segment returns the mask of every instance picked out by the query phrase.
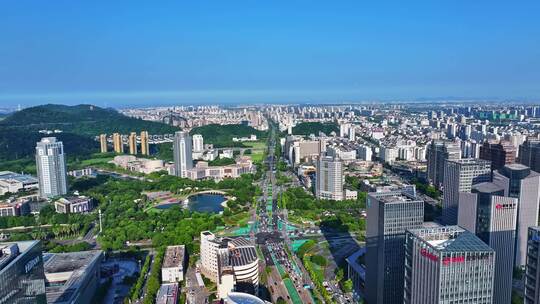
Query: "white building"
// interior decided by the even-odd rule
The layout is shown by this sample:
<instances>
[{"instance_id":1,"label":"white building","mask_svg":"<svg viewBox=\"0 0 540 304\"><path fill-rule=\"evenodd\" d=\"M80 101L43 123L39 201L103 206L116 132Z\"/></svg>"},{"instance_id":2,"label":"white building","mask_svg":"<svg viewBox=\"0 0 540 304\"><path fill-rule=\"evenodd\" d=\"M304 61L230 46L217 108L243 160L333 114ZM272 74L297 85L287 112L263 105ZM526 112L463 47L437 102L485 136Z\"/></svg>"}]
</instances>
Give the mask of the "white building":
<instances>
[{"instance_id":1,"label":"white building","mask_svg":"<svg viewBox=\"0 0 540 304\"><path fill-rule=\"evenodd\" d=\"M316 179L317 183L316 190L316 196L320 199L339 200L343 200L343 187L344 179L342 162L338 159L328 156L321 156L317 163L317 170Z\"/></svg>"},{"instance_id":2,"label":"white building","mask_svg":"<svg viewBox=\"0 0 540 304\"><path fill-rule=\"evenodd\" d=\"M3 195L7 193L15 193L19 191L27 191L31 190L38 189L39 181L35 178L29 175L25 175L12 172L8 171L0 171L0 195Z\"/></svg>"},{"instance_id":3,"label":"white building","mask_svg":"<svg viewBox=\"0 0 540 304\"><path fill-rule=\"evenodd\" d=\"M178 245L176 246L168 246L165 254L161 270L162 276L162 281L170 283L179 282L183 281L184 277L185 251L185 245Z\"/></svg>"},{"instance_id":4,"label":"white building","mask_svg":"<svg viewBox=\"0 0 540 304\"><path fill-rule=\"evenodd\" d=\"M54 137L46 137L36 144L36 166L39 183L40 197L45 198L49 198L66 194L67 192L67 179L65 157L63 148L63 144Z\"/></svg>"},{"instance_id":5,"label":"white building","mask_svg":"<svg viewBox=\"0 0 540 304\"><path fill-rule=\"evenodd\" d=\"M236 285L251 286L256 292L259 282L259 260L254 246L247 240L243 238L220 238L208 231L203 231L200 238L201 242L200 250L201 264L201 272L208 278L217 284L218 294L219 298L224 299L229 293L233 292Z\"/></svg>"},{"instance_id":6,"label":"white building","mask_svg":"<svg viewBox=\"0 0 540 304\"><path fill-rule=\"evenodd\" d=\"M204 140L202 135L198 134L194 134L192 138L193 144L193 152L200 153L202 153L204 150Z\"/></svg>"},{"instance_id":7,"label":"white building","mask_svg":"<svg viewBox=\"0 0 540 304\"><path fill-rule=\"evenodd\" d=\"M222 150L222 151L219 155L220 160L222 158L234 158L234 153L232 149L225 149L227 150Z\"/></svg>"},{"instance_id":8,"label":"white building","mask_svg":"<svg viewBox=\"0 0 540 304\"><path fill-rule=\"evenodd\" d=\"M72 196L74 197L61 198L54 202L55 210L58 213L85 213L91 211L93 208L93 199L85 196Z\"/></svg>"},{"instance_id":9,"label":"white building","mask_svg":"<svg viewBox=\"0 0 540 304\"><path fill-rule=\"evenodd\" d=\"M188 132L178 131L175 134L173 145L173 153L175 168L175 175L181 177L186 177L187 171L193 167L192 154L192 142Z\"/></svg>"}]
</instances>

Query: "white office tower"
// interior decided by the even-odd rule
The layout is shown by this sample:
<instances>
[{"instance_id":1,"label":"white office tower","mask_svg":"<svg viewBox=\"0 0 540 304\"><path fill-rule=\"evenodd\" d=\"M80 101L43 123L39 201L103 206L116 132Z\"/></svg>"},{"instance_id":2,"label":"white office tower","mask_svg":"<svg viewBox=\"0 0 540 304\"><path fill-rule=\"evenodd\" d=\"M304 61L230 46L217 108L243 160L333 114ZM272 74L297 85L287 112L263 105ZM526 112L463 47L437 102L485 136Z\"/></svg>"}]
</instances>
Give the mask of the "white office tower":
<instances>
[{"instance_id":1,"label":"white office tower","mask_svg":"<svg viewBox=\"0 0 540 304\"><path fill-rule=\"evenodd\" d=\"M348 137L349 133L350 125L351 124L343 123L341 124L340 125L340 136L341 138L345 138Z\"/></svg>"},{"instance_id":2,"label":"white office tower","mask_svg":"<svg viewBox=\"0 0 540 304\"><path fill-rule=\"evenodd\" d=\"M36 159L37 173L39 181L39 189L40 197L45 198L49 198L67 194L67 181L65 157L63 148L63 144L54 137L46 137L36 144Z\"/></svg>"},{"instance_id":3,"label":"white office tower","mask_svg":"<svg viewBox=\"0 0 540 304\"><path fill-rule=\"evenodd\" d=\"M405 238L405 279L403 304L447 304L452 303L493 304L493 296L496 254L494 250L472 233L457 226L442 226L444 227L412 229L407 230Z\"/></svg>"},{"instance_id":4,"label":"white office tower","mask_svg":"<svg viewBox=\"0 0 540 304\"><path fill-rule=\"evenodd\" d=\"M518 208L516 247L515 262L514 266L518 267L525 265L527 252L527 239L528 227L538 226L538 219L540 196L540 174L521 164L509 164L498 170L493 172L493 183L501 186L505 190L503 195L519 199Z\"/></svg>"},{"instance_id":5,"label":"white office tower","mask_svg":"<svg viewBox=\"0 0 540 304\"><path fill-rule=\"evenodd\" d=\"M344 179L342 162L336 158L328 156L321 156L317 162L316 183L317 181L316 194L317 198L321 199L336 200L343 200L343 189Z\"/></svg>"},{"instance_id":6,"label":"white office tower","mask_svg":"<svg viewBox=\"0 0 540 304\"><path fill-rule=\"evenodd\" d=\"M458 225L472 232L495 251L495 269L493 303L496 304L506 304L511 302L512 281L512 277L514 266L514 260L516 233L516 226L518 203L518 198L504 197L504 188L491 182L477 184L472 186L471 193L460 193L459 208Z\"/></svg>"},{"instance_id":7,"label":"white office tower","mask_svg":"<svg viewBox=\"0 0 540 304\"><path fill-rule=\"evenodd\" d=\"M199 153L204 152L204 143L203 136L199 134L194 134L192 138L193 142L193 152Z\"/></svg>"},{"instance_id":8,"label":"white office tower","mask_svg":"<svg viewBox=\"0 0 540 304\"><path fill-rule=\"evenodd\" d=\"M349 129L349 133L348 131L349 135L348 133L349 139L351 141L355 141L356 137L355 138L356 134L355 132L356 130L354 126L350 126Z\"/></svg>"},{"instance_id":9,"label":"white office tower","mask_svg":"<svg viewBox=\"0 0 540 304\"><path fill-rule=\"evenodd\" d=\"M191 138L187 132L177 131L175 133L173 145L173 153L174 161L175 175L181 177L187 177L187 170L192 169L193 165L192 156L192 143Z\"/></svg>"},{"instance_id":10,"label":"white office tower","mask_svg":"<svg viewBox=\"0 0 540 304\"><path fill-rule=\"evenodd\" d=\"M454 160L447 160L445 165L443 185L444 185L443 208L442 213L444 221L447 225L453 225L457 224L459 200L459 193L464 192L470 192L472 185L483 182L489 182L491 179L491 164L489 161L478 159L458 159Z\"/></svg>"}]
</instances>

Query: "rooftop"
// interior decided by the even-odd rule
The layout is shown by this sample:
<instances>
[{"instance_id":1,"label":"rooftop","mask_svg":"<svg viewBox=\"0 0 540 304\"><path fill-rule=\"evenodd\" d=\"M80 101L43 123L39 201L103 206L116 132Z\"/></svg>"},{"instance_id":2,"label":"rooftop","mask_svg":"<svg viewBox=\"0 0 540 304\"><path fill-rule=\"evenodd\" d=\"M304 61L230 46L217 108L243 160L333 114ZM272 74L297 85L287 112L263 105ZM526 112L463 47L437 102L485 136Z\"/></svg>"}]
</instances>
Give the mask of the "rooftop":
<instances>
[{"instance_id":1,"label":"rooftop","mask_svg":"<svg viewBox=\"0 0 540 304\"><path fill-rule=\"evenodd\" d=\"M0 180L12 180L23 183L24 184L33 183L37 183L38 181L37 179L30 175L21 174L9 171L0 171Z\"/></svg>"},{"instance_id":2,"label":"rooftop","mask_svg":"<svg viewBox=\"0 0 540 304\"><path fill-rule=\"evenodd\" d=\"M99 250L91 251L53 254L47 253L43 255L45 275L47 284L46 291L47 303L69 303L73 301L73 297L77 294L77 290L81 287L83 280L89 273L89 267L98 261L103 253Z\"/></svg>"},{"instance_id":3,"label":"rooftop","mask_svg":"<svg viewBox=\"0 0 540 304\"><path fill-rule=\"evenodd\" d=\"M19 258L23 254L31 248L39 244L39 241L23 241L19 242L0 243L1 256L0 257L0 273L6 269L6 267L12 263ZM15 248L13 247L17 245L17 250L10 250Z\"/></svg>"},{"instance_id":4,"label":"rooftop","mask_svg":"<svg viewBox=\"0 0 540 304\"><path fill-rule=\"evenodd\" d=\"M228 304L264 304L265 302L257 297L250 294L238 292L230 292L227 296L226 300L224 301Z\"/></svg>"},{"instance_id":5,"label":"rooftop","mask_svg":"<svg viewBox=\"0 0 540 304\"><path fill-rule=\"evenodd\" d=\"M69 196L71 197L61 198L58 200L65 204L73 204L85 202L89 200L89 198L85 196Z\"/></svg>"},{"instance_id":6,"label":"rooftop","mask_svg":"<svg viewBox=\"0 0 540 304\"><path fill-rule=\"evenodd\" d=\"M161 284L160 288L156 297L156 304L176 304L177 302L178 290L178 284L176 283L173 283L169 284Z\"/></svg>"},{"instance_id":7,"label":"rooftop","mask_svg":"<svg viewBox=\"0 0 540 304\"><path fill-rule=\"evenodd\" d=\"M489 193L493 193L503 191L505 190L502 187L491 182L483 182L473 185L471 188L472 192Z\"/></svg>"},{"instance_id":8,"label":"rooftop","mask_svg":"<svg viewBox=\"0 0 540 304\"><path fill-rule=\"evenodd\" d=\"M421 228L408 230L415 236L429 245L435 250L445 252L461 252L465 251L472 252L470 251L483 252L492 252L493 250L476 236L472 233L456 225L457 226L446 226L431 228Z\"/></svg>"},{"instance_id":9,"label":"rooftop","mask_svg":"<svg viewBox=\"0 0 540 304\"><path fill-rule=\"evenodd\" d=\"M176 246L168 246L166 251L162 268L167 268L178 267L183 266L183 265L185 258L185 246L183 245L178 245Z\"/></svg>"},{"instance_id":10,"label":"rooftop","mask_svg":"<svg viewBox=\"0 0 540 304\"><path fill-rule=\"evenodd\" d=\"M234 267L235 266L240 266L250 264L254 262L258 259L254 245L249 247L245 247L235 248L230 250L229 261L230 265Z\"/></svg>"}]
</instances>

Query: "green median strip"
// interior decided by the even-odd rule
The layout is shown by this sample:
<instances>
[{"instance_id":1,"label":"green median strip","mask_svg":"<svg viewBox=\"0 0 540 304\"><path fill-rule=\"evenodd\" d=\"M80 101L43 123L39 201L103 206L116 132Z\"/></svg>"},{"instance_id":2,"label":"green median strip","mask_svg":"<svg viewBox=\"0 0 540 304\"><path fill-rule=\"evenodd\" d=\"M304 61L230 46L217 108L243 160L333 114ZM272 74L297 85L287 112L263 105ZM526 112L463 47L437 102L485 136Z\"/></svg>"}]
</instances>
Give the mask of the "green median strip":
<instances>
[{"instance_id":1,"label":"green median strip","mask_svg":"<svg viewBox=\"0 0 540 304\"><path fill-rule=\"evenodd\" d=\"M283 280L292 302L295 304L301 304L303 303L291 279L287 278Z\"/></svg>"}]
</instances>

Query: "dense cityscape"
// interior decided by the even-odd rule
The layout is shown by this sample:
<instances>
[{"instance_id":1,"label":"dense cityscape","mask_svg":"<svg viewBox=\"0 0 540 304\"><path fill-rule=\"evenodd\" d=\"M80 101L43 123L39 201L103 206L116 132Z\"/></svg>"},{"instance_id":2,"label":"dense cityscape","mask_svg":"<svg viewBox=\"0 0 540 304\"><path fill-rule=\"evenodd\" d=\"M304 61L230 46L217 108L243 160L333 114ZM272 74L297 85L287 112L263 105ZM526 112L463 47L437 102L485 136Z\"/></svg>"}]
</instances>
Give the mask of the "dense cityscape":
<instances>
[{"instance_id":1,"label":"dense cityscape","mask_svg":"<svg viewBox=\"0 0 540 304\"><path fill-rule=\"evenodd\" d=\"M2 1L0 14L0 304L540 304L540 17L540 1L532 1L301 1L53 1Z\"/></svg>"},{"instance_id":2,"label":"dense cityscape","mask_svg":"<svg viewBox=\"0 0 540 304\"><path fill-rule=\"evenodd\" d=\"M5 146L17 159L4 158L0 167L0 223L2 243L1 272L5 288L1 295L9 304L24 301L46 303L432 303L536 303L540 297L537 281L539 277L540 139L540 106L448 102L436 104L416 103L329 105L195 106L105 109L89 105L69 106L49 105L32 107L13 112L0 121L1 131L27 133L18 146ZM121 128L101 127L95 117L112 116L127 124ZM32 121L45 111L51 116L38 125L20 125L21 120ZM35 146L30 153L21 148L27 144Z\"/></svg>"}]
</instances>

